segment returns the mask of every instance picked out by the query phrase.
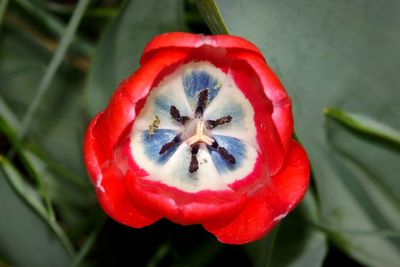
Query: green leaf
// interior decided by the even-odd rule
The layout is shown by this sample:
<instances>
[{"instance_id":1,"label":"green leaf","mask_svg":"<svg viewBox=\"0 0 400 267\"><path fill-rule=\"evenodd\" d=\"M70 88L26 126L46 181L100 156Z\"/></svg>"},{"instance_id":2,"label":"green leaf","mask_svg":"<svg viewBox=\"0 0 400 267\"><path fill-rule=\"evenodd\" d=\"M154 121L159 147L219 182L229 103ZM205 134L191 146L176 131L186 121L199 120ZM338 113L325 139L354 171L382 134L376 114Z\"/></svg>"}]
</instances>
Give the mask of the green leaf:
<instances>
[{"instance_id":1,"label":"green leaf","mask_svg":"<svg viewBox=\"0 0 400 267\"><path fill-rule=\"evenodd\" d=\"M98 219L97 224L91 232L84 244L82 246L78 254L76 255L71 264L70 267L76 267L81 266L85 258L89 253L95 242L106 221L106 217L103 213L102 216Z\"/></svg>"},{"instance_id":2,"label":"green leaf","mask_svg":"<svg viewBox=\"0 0 400 267\"><path fill-rule=\"evenodd\" d=\"M380 142L367 142L358 135L355 135L353 130L338 123L339 122L328 120L327 125L328 133L327 137L332 149L340 156L345 166L352 174L353 180L347 182L348 187L352 190L353 194L364 207L366 211L370 214L375 224L381 229L385 231L397 231L400 235L399 221L400 223L400 197L398 193L398 189L400 185L397 174L389 174L388 170L392 169L400 159L400 155L397 150L389 149ZM378 165L373 163L381 158L383 158ZM367 153L359 150L362 147Z\"/></svg>"},{"instance_id":3,"label":"green leaf","mask_svg":"<svg viewBox=\"0 0 400 267\"><path fill-rule=\"evenodd\" d=\"M37 6L34 1L24 0L14 0L15 4L16 3L22 8L30 15L41 22L45 27L60 37L62 36L66 29L64 22L63 22L55 16L44 10L43 6ZM72 41L73 41L72 46L74 48L82 53L87 56L93 54L93 49L92 45L78 36L75 36Z\"/></svg>"},{"instance_id":4,"label":"green leaf","mask_svg":"<svg viewBox=\"0 0 400 267\"><path fill-rule=\"evenodd\" d=\"M139 60L145 46L155 35L166 32L173 31L180 31L184 30L183 19L183 2L179 0L162 1L152 0L146 1L135 0L127 2L120 15L115 18L105 31L99 43L95 57L89 73L85 95L86 105L91 115L93 115L105 108L112 93L123 79L129 76L139 65Z\"/></svg>"},{"instance_id":5,"label":"green leaf","mask_svg":"<svg viewBox=\"0 0 400 267\"><path fill-rule=\"evenodd\" d=\"M322 266L324 260L327 252L327 235L312 225L319 222L318 212L315 198L310 189L303 201L296 210L281 222L278 230L276 229L261 240L245 246L253 262L253 266L260 267L274 266L278 267L282 266L293 267L317 267Z\"/></svg>"},{"instance_id":6,"label":"green leaf","mask_svg":"<svg viewBox=\"0 0 400 267\"><path fill-rule=\"evenodd\" d=\"M314 195L310 189L305 198L296 210L285 219L284 219L275 247L275 252L272 257L271 266L306 267L318 267L323 265L328 249L327 234L312 226L311 222L316 223L320 221L316 200Z\"/></svg>"},{"instance_id":7,"label":"green leaf","mask_svg":"<svg viewBox=\"0 0 400 267\"><path fill-rule=\"evenodd\" d=\"M94 202L92 198L87 198L91 195L86 192L90 192L93 194L92 190L87 191L89 184L81 180L81 177L77 177L59 163L54 160L50 160L46 154L40 147L30 143L17 143L17 131L20 127L20 123L16 117L11 111L0 96L0 133L4 134L17 150L18 155L23 165L35 182L38 193L44 200L46 204L46 208L49 213L50 224L53 217L52 201L56 204L59 209L59 214L64 219L63 223L69 225L73 222L75 222L85 219L77 208L93 209ZM59 179L61 174L65 179Z\"/></svg>"},{"instance_id":8,"label":"green leaf","mask_svg":"<svg viewBox=\"0 0 400 267\"><path fill-rule=\"evenodd\" d=\"M18 139L22 139L25 135L32 121L34 114L38 108L42 100L44 95L50 87L55 75L63 60L68 48L72 42L74 35L87 8L91 0L80 0L77 5L65 31L62 36L58 46L49 64L49 65L39 83L36 91L35 96L30 103L26 112L23 118L21 128L17 135Z\"/></svg>"},{"instance_id":9,"label":"green leaf","mask_svg":"<svg viewBox=\"0 0 400 267\"><path fill-rule=\"evenodd\" d=\"M0 97L0 132L5 135L12 144L19 154L26 168L34 172L33 176L37 176L37 181L41 179L37 172L43 168L44 163L38 161L40 160L33 157L39 158L43 161L46 162L46 166L53 170L54 172L63 176L68 179L68 181L76 185L81 186L85 185L81 178L75 175L70 171L65 168L61 164L56 161L51 159L41 148L31 143L22 143L17 140L17 134L21 127L21 124L17 117L10 109L5 101ZM32 153L36 155L34 156L32 154ZM37 169L36 171L33 169Z\"/></svg>"},{"instance_id":10,"label":"green leaf","mask_svg":"<svg viewBox=\"0 0 400 267\"><path fill-rule=\"evenodd\" d=\"M46 217L46 210L35 190L31 188L25 183L15 167L3 158L0 158L0 203L0 212L2 215L0 222L0 254L5 256L8 262L16 266L41 266L45 267L62 266L67 266L71 259L63 246L63 243L71 248L67 240L60 241L57 237L62 231L60 227L53 221L53 232L39 216ZM54 231L57 227L57 236ZM24 200L19 197L23 196Z\"/></svg>"},{"instance_id":11,"label":"green leaf","mask_svg":"<svg viewBox=\"0 0 400 267\"><path fill-rule=\"evenodd\" d=\"M18 32L6 27L0 45L0 52L2 59L0 63L0 130L12 144L19 144L17 151L24 168L28 171L38 187L38 193L46 199L47 207L50 212L53 202L57 208L58 216L69 230L73 231L77 226L90 218L89 214L94 211L97 206L93 190L86 190L90 185L82 159L82 145L85 126L84 115L80 100L82 75L64 65L55 75L50 90L46 93L33 118L32 124L28 131L26 140L17 143L17 133L21 126L20 122L26 111L26 108L35 95L35 87L39 82L43 74L42 70L51 58L47 51L41 47L36 46L31 40Z\"/></svg>"},{"instance_id":12,"label":"green leaf","mask_svg":"<svg viewBox=\"0 0 400 267\"><path fill-rule=\"evenodd\" d=\"M267 267L271 266L272 258L274 254L276 241L280 228L280 224L273 229L264 237L262 239L245 246L245 249L248 251L249 255L253 262L253 265L259 267Z\"/></svg>"},{"instance_id":13,"label":"green leaf","mask_svg":"<svg viewBox=\"0 0 400 267\"><path fill-rule=\"evenodd\" d=\"M400 23L400 3L388 0L378 2L370 0L361 2L340 0L327 2L314 0L294 1L275 1L271 0L237 1L217 0L216 2L231 34L240 35L254 42L263 52L272 68L276 71L292 98L297 135L304 145L312 163L319 201L321 208L322 221L331 227L340 230L331 235L336 245L353 257L363 263L372 266L397 266L400 259L399 240L379 235L379 231L388 229L393 218L388 217L388 212L380 210L393 196L383 192L391 192L400 187L400 180L398 179L400 156L389 149L365 139L357 138L357 142L346 142L352 138L352 133L344 133L338 141L346 143L348 152L361 163L364 172L368 173L368 177L374 177L382 186L379 192L387 197L375 199L377 191L365 190L377 187L371 179L360 180L360 168L353 168L347 157L337 151L336 144L330 141L328 136L338 129L326 126L322 110L327 106L332 106L373 117L396 128L400 128L400 95L398 90L400 61L398 32ZM368 235L349 234L354 230L373 233ZM394 197L395 203L399 207L399 198ZM374 203L364 201L373 199Z\"/></svg>"},{"instance_id":14,"label":"green leaf","mask_svg":"<svg viewBox=\"0 0 400 267\"><path fill-rule=\"evenodd\" d=\"M66 67L61 69L53 78L50 90L45 94L43 100L32 118L31 124L26 135L45 151L53 161L60 163L54 165L62 165L63 169L68 169L73 176L78 176L83 181L86 174L82 161L82 141L85 127L84 116L80 101L80 84L82 80L78 73ZM36 94L35 89L43 74L43 68L51 59L51 55L44 49L35 45L29 38L5 27L0 45L0 94L4 103L1 107L1 117L8 113L6 121L14 123L10 126L14 132L21 130L21 123L28 106Z\"/></svg>"},{"instance_id":15,"label":"green leaf","mask_svg":"<svg viewBox=\"0 0 400 267\"><path fill-rule=\"evenodd\" d=\"M324 114L330 118L334 119L346 126L358 132L373 136L383 140L385 140L397 146L400 146L400 132L397 130L385 124L375 120L362 114L358 114L352 113L337 109L327 108L324 110Z\"/></svg>"}]
</instances>

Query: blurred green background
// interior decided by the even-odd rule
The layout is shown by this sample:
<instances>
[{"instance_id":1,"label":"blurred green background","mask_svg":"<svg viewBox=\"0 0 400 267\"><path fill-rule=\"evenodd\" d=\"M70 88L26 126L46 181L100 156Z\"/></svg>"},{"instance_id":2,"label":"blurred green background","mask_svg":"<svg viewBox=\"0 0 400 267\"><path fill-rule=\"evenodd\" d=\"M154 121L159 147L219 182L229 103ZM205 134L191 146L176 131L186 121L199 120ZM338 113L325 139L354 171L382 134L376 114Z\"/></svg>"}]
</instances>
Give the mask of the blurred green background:
<instances>
[{"instance_id":1,"label":"blurred green background","mask_svg":"<svg viewBox=\"0 0 400 267\"><path fill-rule=\"evenodd\" d=\"M129 1L107 0L0 0L0 267L12 266L217 266L232 264L236 266L339 266L400 266L400 133L400 73L400 2L395 0L343 0L329 1L307 0L135 0ZM103 109L117 84L136 69L144 46L154 35L171 31L186 31L198 33L228 33L245 37L258 45L293 99L296 135L306 148L312 164L312 185L303 203L274 230L262 240L243 246L232 246L220 244L200 226L179 226L164 220L143 229L130 229L106 217L98 206L94 191L88 179L82 160L83 136L88 123L95 113Z\"/></svg>"}]
</instances>

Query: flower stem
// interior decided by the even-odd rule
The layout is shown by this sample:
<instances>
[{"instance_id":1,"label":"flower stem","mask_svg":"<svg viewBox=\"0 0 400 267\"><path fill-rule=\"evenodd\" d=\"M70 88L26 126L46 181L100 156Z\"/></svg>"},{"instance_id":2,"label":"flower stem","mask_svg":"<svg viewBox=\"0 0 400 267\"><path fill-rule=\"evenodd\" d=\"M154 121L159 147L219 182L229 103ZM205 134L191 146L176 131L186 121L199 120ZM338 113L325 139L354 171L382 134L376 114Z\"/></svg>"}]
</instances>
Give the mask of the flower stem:
<instances>
[{"instance_id":1,"label":"flower stem","mask_svg":"<svg viewBox=\"0 0 400 267\"><path fill-rule=\"evenodd\" d=\"M196 3L203 18L213 34L229 34L229 31L227 26L224 21L221 13L215 0L199 0L201 1L196 1Z\"/></svg>"},{"instance_id":2,"label":"flower stem","mask_svg":"<svg viewBox=\"0 0 400 267\"><path fill-rule=\"evenodd\" d=\"M35 6L35 4L30 1L26 0L14 0L22 9L38 20L44 25L51 31L58 36L62 36L66 29L64 23L57 18L57 17L50 14L41 8ZM75 36L72 41L75 48L86 56L90 56L93 50L93 46L88 42L78 36Z\"/></svg>"},{"instance_id":3,"label":"flower stem","mask_svg":"<svg viewBox=\"0 0 400 267\"><path fill-rule=\"evenodd\" d=\"M94 244L99 234L105 223L107 218L103 215L102 214L100 219L99 219L97 224L89 236L86 240L81 249L72 262L70 266L71 267L78 267L82 265L82 263L90 251Z\"/></svg>"}]
</instances>

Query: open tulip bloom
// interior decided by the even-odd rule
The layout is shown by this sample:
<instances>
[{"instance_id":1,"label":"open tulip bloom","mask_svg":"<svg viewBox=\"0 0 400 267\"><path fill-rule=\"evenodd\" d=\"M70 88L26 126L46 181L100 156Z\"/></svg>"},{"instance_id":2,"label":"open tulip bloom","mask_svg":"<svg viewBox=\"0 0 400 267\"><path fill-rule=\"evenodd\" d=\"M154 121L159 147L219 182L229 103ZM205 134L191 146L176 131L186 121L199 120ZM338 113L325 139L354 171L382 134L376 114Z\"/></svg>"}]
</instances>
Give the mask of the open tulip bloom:
<instances>
[{"instance_id":1,"label":"open tulip bloom","mask_svg":"<svg viewBox=\"0 0 400 267\"><path fill-rule=\"evenodd\" d=\"M162 218L184 225L201 224L223 243L238 244L250 242L261 238L296 206L304 196L309 182L309 163L305 152L301 146L292 139L293 123L290 99L279 80L269 67L261 53L253 44L242 38L226 35L205 36L186 33L169 33L157 36L147 45L141 59L141 67L122 83L114 93L107 108L92 120L85 138L85 161L91 180L95 186L99 202L107 214L123 224L137 228L149 225Z\"/></svg>"}]
</instances>

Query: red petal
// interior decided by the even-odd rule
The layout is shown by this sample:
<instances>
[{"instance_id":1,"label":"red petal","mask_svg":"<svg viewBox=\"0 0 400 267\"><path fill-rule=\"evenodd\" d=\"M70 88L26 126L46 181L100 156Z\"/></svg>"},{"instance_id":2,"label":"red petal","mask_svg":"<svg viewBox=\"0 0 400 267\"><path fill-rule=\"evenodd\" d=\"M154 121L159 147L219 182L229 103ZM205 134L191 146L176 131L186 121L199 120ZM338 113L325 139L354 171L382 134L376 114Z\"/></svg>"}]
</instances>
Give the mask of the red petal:
<instances>
[{"instance_id":1,"label":"red petal","mask_svg":"<svg viewBox=\"0 0 400 267\"><path fill-rule=\"evenodd\" d=\"M151 224L160 218L160 216L150 212L139 210L132 201L127 191L119 170L114 166L113 161L109 159L103 146L102 133L105 113L99 113L92 121L86 133L84 148L84 158L86 166L88 170L91 181L96 186L96 190L100 204L108 215L121 223L134 227L142 227Z\"/></svg>"},{"instance_id":2,"label":"red petal","mask_svg":"<svg viewBox=\"0 0 400 267\"><path fill-rule=\"evenodd\" d=\"M310 174L310 166L308 158L306 153L303 147L299 144L296 141L292 140L289 146L290 147L287 164L284 170L283 170L277 175L272 180L273 184L273 188L274 192L270 192L270 194L277 194L279 197L285 204L288 208L287 213L294 209L297 204L302 200L307 190L309 182Z\"/></svg>"},{"instance_id":3,"label":"red petal","mask_svg":"<svg viewBox=\"0 0 400 267\"><path fill-rule=\"evenodd\" d=\"M149 210L161 215L175 222L186 225L189 224L201 223L207 220L219 218L229 218L237 214L244 205L245 197L232 191L203 191L195 193L188 193L166 185L159 182L149 180L147 172L139 167L132 158L129 135L119 144L114 153L114 160L118 165L118 169L126 173L124 178L126 187L136 205L143 210Z\"/></svg>"},{"instance_id":4,"label":"red petal","mask_svg":"<svg viewBox=\"0 0 400 267\"><path fill-rule=\"evenodd\" d=\"M208 220L213 220L221 218L226 219L231 218L241 210L244 204L245 198L243 195L239 195L231 191L203 191L195 193L187 193L160 183L131 175L127 175L125 182L132 197L142 208L150 209L157 213L162 215L172 221L184 225L201 223Z\"/></svg>"},{"instance_id":5,"label":"red petal","mask_svg":"<svg viewBox=\"0 0 400 267\"><path fill-rule=\"evenodd\" d=\"M254 121L257 132L257 142L259 146L259 150L267 162L269 174L274 175L279 171L282 166L285 159L284 156L285 156L281 141L274 122L271 117L273 110L271 100L266 97L264 91L263 86L260 82L257 75L245 60L232 60L230 67L231 74L236 84L251 104L254 110Z\"/></svg>"},{"instance_id":6,"label":"red petal","mask_svg":"<svg viewBox=\"0 0 400 267\"><path fill-rule=\"evenodd\" d=\"M265 235L278 221L273 221L274 215L270 210L263 198L259 197L254 197L248 200L242 212L234 220L227 224L223 221L219 222L212 222L203 224L205 229L215 235L220 242L228 244L242 244L254 241Z\"/></svg>"},{"instance_id":7,"label":"red petal","mask_svg":"<svg viewBox=\"0 0 400 267\"><path fill-rule=\"evenodd\" d=\"M267 167L267 162L265 158L260 154L258 154L257 158L253 167L253 169L250 174L249 174L245 177L228 185L231 188L236 192L241 193L245 193L255 189L253 188L259 188L259 186L269 180L269 170L267 170L266 165Z\"/></svg>"},{"instance_id":8,"label":"red petal","mask_svg":"<svg viewBox=\"0 0 400 267\"><path fill-rule=\"evenodd\" d=\"M100 203L105 211L110 216L122 223L135 227L142 227L152 223L160 218L160 216L148 211L138 209L131 199L123 181L123 178L119 169L114 166L114 150L119 140L129 128L129 126L136 116L136 104L140 104L140 100L146 97L149 91L160 79L160 74L173 65L183 60L187 55L182 52L163 52L156 58L149 61L130 77L122 83L114 94L106 110L98 114L92 121L87 131L85 139L85 163L88 170L91 181L95 185Z\"/></svg>"},{"instance_id":9,"label":"red petal","mask_svg":"<svg viewBox=\"0 0 400 267\"><path fill-rule=\"evenodd\" d=\"M149 60L154 54L154 53L163 49L167 49L172 50L177 48L181 49L190 48L197 48L204 45L221 48L230 49L239 49L248 50L256 53L261 55L260 50L253 44L245 39L236 36L228 35L213 35L208 36L199 34L195 34L180 32L175 32L173 33L167 33L159 35L155 37L149 42L145 48L140 62L143 64Z\"/></svg>"},{"instance_id":10,"label":"red petal","mask_svg":"<svg viewBox=\"0 0 400 267\"><path fill-rule=\"evenodd\" d=\"M90 179L93 184L96 184L97 178L101 174L100 161L101 163L106 160L105 157L106 154L103 148L102 143L98 141L99 138L93 130L98 124L99 118L103 117L104 111L95 116L91 122L86 132L84 143L84 160Z\"/></svg>"},{"instance_id":11,"label":"red petal","mask_svg":"<svg viewBox=\"0 0 400 267\"><path fill-rule=\"evenodd\" d=\"M126 188L124 181L124 177L121 177L120 171L111 166L108 168L103 170L103 174L101 182L96 187L96 192L100 203L104 211L111 217L117 221L126 225L136 228L140 228L151 224L160 219L162 217L155 213L145 209L140 209L132 200Z\"/></svg>"},{"instance_id":12,"label":"red petal","mask_svg":"<svg viewBox=\"0 0 400 267\"><path fill-rule=\"evenodd\" d=\"M248 63L257 74L264 89L264 91L268 98L272 101L273 107L273 111L272 118L275 124L285 151L287 150L292 138L293 130L293 119L291 109L291 103L290 98L278 78L262 57L245 51L241 51L230 55L230 57L235 58L242 59L248 62Z\"/></svg>"},{"instance_id":13,"label":"red petal","mask_svg":"<svg viewBox=\"0 0 400 267\"><path fill-rule=\"evenodd\" d=\"M242 212L232 221L226 220L220 220L203 224L206 230L214 234L220 242L231 244L241 244L250 242L259 239L269 231L290 211L299 203L306 193L309 181L309 176L310 172L308 158L303 148L292 140L289 152L289 156L287 164L277 175L271 178L271 182L252 195L248 196L248 200Z\"/></svg>"},{"instance_id":14,"label":"red petal","mask_svg":"<svg viewBox=\"0 0 400 267\"><path fill-rule=\"evenodd\" d=\"M173 68L187 56L187 54L183 52L163 52L158 54L158 56L149 61L127 79L123 81L116 91L115 91L109 104L105 112L105 122L103 132L105 142L103 144L107 151L107 155L112 155L112 150L120 139L125 131L127 131L127 126L130 125L135 118L138 112L137 105L140 104L140 101L148 96L150 89L154 87L160 80L163 73L171 68Z\"/></svg>"}]
</instances>

